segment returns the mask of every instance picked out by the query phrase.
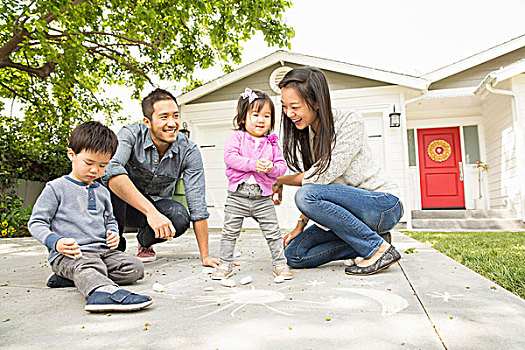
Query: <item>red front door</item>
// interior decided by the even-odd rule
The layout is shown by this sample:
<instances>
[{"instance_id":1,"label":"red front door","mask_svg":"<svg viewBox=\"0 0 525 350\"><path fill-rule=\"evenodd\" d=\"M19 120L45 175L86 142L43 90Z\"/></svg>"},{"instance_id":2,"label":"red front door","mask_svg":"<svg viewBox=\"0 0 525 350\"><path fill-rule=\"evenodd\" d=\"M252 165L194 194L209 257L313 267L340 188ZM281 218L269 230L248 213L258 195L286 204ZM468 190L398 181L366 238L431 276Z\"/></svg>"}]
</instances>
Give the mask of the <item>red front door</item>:
<instances>
[{"instance_id":1,"label":"red front door","mask_svg":"<svg viewBox=\"0 0 525 350\"><path fill-rule=\"evenodd\" d=\"M446 128L422 129L417 130L418 137L419 161L422 207L424 209L451 208L464 209L465 207L461 151L460 144L459 127L448 127Z\"/></svg>"}]
</instances>

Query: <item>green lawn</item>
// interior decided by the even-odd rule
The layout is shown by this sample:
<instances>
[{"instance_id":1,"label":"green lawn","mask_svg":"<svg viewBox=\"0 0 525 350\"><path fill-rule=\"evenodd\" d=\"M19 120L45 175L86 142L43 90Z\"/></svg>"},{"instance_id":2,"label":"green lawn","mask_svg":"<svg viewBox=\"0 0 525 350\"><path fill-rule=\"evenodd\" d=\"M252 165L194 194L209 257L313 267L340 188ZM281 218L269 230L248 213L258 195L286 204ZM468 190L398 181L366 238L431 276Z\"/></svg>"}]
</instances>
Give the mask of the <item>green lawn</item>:
<instances>
[{"instance_id":1,"label":"green lawn","mask_svg":"<svg viewBox=\"0 0 525 350\"><path fill-rule=\"evenodd\" d=\"M515 294L525 299L525 232L423 232L401 231L406 235L426 244L445 254L464 265L500 285Z\"/></svg>"}]
</instances>

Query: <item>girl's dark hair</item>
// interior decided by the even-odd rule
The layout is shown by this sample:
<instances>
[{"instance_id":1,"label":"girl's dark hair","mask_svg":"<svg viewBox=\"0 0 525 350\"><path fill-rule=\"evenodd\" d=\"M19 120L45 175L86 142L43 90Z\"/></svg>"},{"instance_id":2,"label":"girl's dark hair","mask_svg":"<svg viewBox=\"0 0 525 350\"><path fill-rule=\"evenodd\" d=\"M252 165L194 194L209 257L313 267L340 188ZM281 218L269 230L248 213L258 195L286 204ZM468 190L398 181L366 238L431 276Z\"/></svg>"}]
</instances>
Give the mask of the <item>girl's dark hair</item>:
<instances>
[{"instance_id":1,"label":"girl's dark hair","mask_svg":"<svg viewBox=\"0 0 525 350\"><path fill-rule=\"evenodd\" d=\"M233 123L235 130L239 130L246 131L246 118L249 112L253 111L258 112L263 108L265 104L269 104L271 112L271 125L268 131L269 132L273 131L275 123L275 108L273 102L269 96L265 93L259 90L250 90L258 97L250 102L250 96L244 97L242 93L238 100L236 115L234 118Z\"/></svg>"},{"instance_id":2,"label":"girl's dark hair","mask_svg":"<svg viewBox=\"0 0 525 350\"><path fill-rule=\"evenodd\" d=\"M292 70L287 73L279 84L279 88L293 88L305 102L309 108L317 113L319 120L318 140L311 150L309 139L309 127L302 130L297 129L291 119L287 117L283 109L281 121L283 137L283 154L288 165L292 170L301 172L310 169L314 163L318 162L319 165L316 170L312 175L320 175L328 168L331 162L331 156L332 148L336 141L336 137L328 85L326 78L322 72L317 68L313 67L300 67ZM298 158L300 153L301 159Z\"/></svg>"},{"instance_id":3,"label":"girl's dark hair","mask_svg":"<svg viewBox=\"0 0 525 350\"><path fill-rule=\"evenodd\" d=\"M85 122L77 126L72 132L69 139L69 148L71 148L75 154L77 154L84 150L93 152L95 153L110 154L112 158L118 148L118 139L114 132L106 126L97 121L88 121L90 122Z\"/></svg>"},{"instance_id":4,"label":"girl's dark hair","mask_svg":"<svg viewBox=\"0 0 525 350\"><path fill-rule=\"evenodd\" d=\"M158 101L165 100L173 100L178 107L178 104L175 97L169 92L163 89L157 88L145 97L142 101L142 108L144 116L151 121L154 110L154 103Z\"/></svg>"}]
</instances>

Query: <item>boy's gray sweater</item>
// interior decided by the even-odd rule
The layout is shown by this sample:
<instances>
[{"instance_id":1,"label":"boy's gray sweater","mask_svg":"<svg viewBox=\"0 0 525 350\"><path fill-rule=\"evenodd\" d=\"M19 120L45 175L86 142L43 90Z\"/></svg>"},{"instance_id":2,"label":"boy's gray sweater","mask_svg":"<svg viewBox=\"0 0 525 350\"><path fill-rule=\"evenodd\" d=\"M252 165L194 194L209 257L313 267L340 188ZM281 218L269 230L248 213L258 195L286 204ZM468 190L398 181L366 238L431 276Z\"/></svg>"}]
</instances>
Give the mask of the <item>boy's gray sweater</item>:
<instances>
[{"instance_id":1,"label":"boy's gray sweater","mask_svg":"<svg viewBox=\"0 0 525 350\"><path fill-rule=\"evenodd\" d=\"M64 176L47 183L44 189L35 204L28 225L29 231L36 239L47 247L49 252L48 262L52 262L59 254L56 250L56 242L62 238L74 238L81 248L108 248L106 243L107 231L119 232L117 222L113 214L109 191L103 186L96 182L89 185L75 180L68 176Z\"/></svg>"}]
</instances>

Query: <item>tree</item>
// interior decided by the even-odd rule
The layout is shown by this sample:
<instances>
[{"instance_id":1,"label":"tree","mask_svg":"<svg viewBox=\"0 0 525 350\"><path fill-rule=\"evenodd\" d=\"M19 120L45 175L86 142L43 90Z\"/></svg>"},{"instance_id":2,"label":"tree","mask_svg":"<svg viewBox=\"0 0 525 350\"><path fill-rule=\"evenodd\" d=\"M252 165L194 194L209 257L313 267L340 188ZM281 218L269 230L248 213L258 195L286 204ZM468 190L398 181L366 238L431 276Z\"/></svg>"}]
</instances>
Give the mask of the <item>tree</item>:
<instances>
[{"instance_id":1,"label":"tree","mask_svg":"<svg viewBox=\"0 0 525 350\"><path fill-rule=\"evenodd\" d=\"M38 1L2 0L0 7L0 97L17 100L23 104L24 123L16 126L16 132L27 138L38 137L40 142L49 142L50 146L64 145L71 127L97 113L106 115L111 119L120 108L119 101L100 97L104 92L101 87L120 83L133 88L133 96L137 99L145 84L155 85L152 79L158 79L179 82L184 80L194 85L193 74L196 68L206 68L219 63L226 72L230 70L232 64L240 63L242 43L259 31L269 45L288 46L294 31L283 22L282 13L292 2L287 0L132 0L76 0L72 1L54 0ZM14 132L14 126L3 117L1 128Z\"/></svg>"}]
</instances>

